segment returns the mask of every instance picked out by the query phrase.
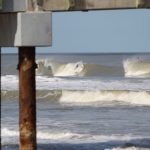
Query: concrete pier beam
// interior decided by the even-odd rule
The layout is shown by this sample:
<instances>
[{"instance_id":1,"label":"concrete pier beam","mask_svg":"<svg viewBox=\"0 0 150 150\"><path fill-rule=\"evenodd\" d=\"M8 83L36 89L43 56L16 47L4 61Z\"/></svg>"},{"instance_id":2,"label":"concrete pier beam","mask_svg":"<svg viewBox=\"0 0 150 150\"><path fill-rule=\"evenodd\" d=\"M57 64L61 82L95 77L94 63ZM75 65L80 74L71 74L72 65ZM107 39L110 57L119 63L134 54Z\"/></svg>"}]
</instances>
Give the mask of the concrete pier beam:
<instances>
[{"instance_id":1,"label":"concrete pier beam","mask_svg":"<svg viewBox=\"0 0 150 150\"><path fill-rule=\"evenodd\" d=\"M51 22L52 17L51 12L21 12L17 13L8 13L2 14L0 12L0 46L3 47L12 47L31 46L51 46L52 36L52 20Z\"/></svg>"}]
</instances>

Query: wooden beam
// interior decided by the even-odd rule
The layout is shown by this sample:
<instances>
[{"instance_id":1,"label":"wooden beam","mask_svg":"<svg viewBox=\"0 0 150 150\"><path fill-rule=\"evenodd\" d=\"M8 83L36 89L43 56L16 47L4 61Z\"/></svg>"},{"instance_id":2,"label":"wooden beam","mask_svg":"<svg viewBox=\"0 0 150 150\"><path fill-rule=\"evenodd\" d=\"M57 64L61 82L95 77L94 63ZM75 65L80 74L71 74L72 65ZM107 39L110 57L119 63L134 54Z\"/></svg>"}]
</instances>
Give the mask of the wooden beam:
<instances>
[{"instance_id":1,"label":"wooden beam","mask_svg":"<svg viewBox=\"0 0 150 150\"><path fill-rule=\"evenodd\" d=\"M150 0L43 0L43 10L50 11L76 11L96 10L119 9L128 9L145 8L150 8Z\"/></svg>"},{"instance_id":2,"label":"wooden beam","mask_svg":"<svg viewBox=\"0 0 150 150\"><path fill-rule=\"evenodd\" d=\"M127 9L146 8L150 8L150 0L0 0L0 13L17 12L36 11L51 11L55 12L60 11L79 11L98 10L119 9Z\"/></svg>"},{"instance_id":3,"label":"wooden beam","mask_svg":"<svg viewBox=\"0 0 150 150\"><path fill-rule=\"evenodd\" d=\"M2 0L0 0L0 11L2 8Z\"/></svg>"}]
</instances>

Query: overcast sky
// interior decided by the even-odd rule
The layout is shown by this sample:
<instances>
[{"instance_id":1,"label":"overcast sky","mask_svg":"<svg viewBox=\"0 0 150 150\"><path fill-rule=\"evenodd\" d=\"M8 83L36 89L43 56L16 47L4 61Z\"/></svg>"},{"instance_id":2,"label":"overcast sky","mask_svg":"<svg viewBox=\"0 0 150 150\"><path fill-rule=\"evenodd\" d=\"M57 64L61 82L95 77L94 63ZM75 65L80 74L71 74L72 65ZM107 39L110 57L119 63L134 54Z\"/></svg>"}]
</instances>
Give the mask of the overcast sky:
<instances>
[{"instance_id":1,"label":"overcast sky","mask_svg":"<svg viewBox=\"0 0 150 150\"><path fill-rule=\"evenodd\" d=\"M149 8L144 10L126 10L100 11L78 12L53 13L52 22L53 22L52 27L53 28L52 33L53 34L52 41L52 47L41 48L37 48L37 52L44 53L83 53L98 52L96 53L105 52L146 52L150 52L150 12ZM16 49L8 48L3 48L1 52L16 52Z\"/></svg>"}]
</instances>

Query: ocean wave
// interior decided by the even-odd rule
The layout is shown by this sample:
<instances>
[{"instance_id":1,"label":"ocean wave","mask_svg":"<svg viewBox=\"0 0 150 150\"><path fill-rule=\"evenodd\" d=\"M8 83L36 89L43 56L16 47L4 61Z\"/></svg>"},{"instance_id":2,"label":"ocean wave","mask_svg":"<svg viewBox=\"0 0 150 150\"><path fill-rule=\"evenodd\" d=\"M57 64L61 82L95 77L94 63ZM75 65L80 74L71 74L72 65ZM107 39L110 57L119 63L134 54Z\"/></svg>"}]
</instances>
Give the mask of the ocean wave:
<instances>
[{"instance_id":1,"label":"ocean wave","mask_svg":"<svg viewBox=\"0 0 150 150\"><path fill-rule=\"evenodd\" d=\"M88 76L116 76L135 77L142 77L149 78L150 76L150 58L140 57L133 56L135 57L125 59L122 63L124 65L117 66L113 65L113 66L101 64L87 63L85 63L82 61L77 62L73 63L60 63L52 62L51 60L47 59L42 59L37 61L38 67L37 71L37 75L52 76L61 76L65 77L66 76L81 76L79 77Z\"/></svg>"},{"instance_id":2,"label":"ocean wave","mask_svg":"<svg viewBox=\"0 0 150 150\"><path fill-rule=\"evenodd\" d=\"M39 76L58 77L94 77L92 76L101 77L124 77L129 78L127 77L140 78L150 78L150 56L147 54L136 54L134 55L108 55L90 56L83 55L79 57L75 56L76 57L70 56L66 56L60 55L57 59L53 56L44 58L41 55L37 61L36 60L38 67L35 73ZM16 65L17 63L15 59L13 58L14 63L9 63L3 64L4 66L2 69L2 75L17 75Z\"/></svg>"},{"instance_id":3,"label":"ocean wave","mask_svg":"<svg viewBox=\"0 0 150 150\"><path fill-rule=\"evenodd\" d=\"M150 58L145 60L145 59L138 57L134 57L132 58L126 59L123 63L125 74L126 77L145 77L149 78L150 76Z\"/></svg>"},{"instance_id":4,"label":"ocean wave","mask_svg":"<svg viewBox=\"0 0 150 150\"><path fill-rule=\"evenodd\" d=\"M47 59L42 59L44 60L38 60L37 63L38 64L37 75L53 76L80 76L84 75L84 64L81 62L74 63L70 63L64 64L65 63L60 64L58 63L54 63Z\"/></svg>"},{"instance_id":5,"label":"ocean wave","mask_svg":"<svg viewBox=\"0 0 150 150\"><path fill-rule=\"evenodd\" d=\"M37 131L37 137L38 149L43 149L47 150L51 149L60 150L64 149L71 150L121 150L150 150L150 144L149 146L150 138L150 137L146 137L130 135L131 134L123 135L101 135L83 134L75 133L68 131L62 132L64 131L55 132L41 131ZM7 128L2 128L2 135L1 133L2 139L2 148L6 149L14 149L14 150L18 149L19 139L19 131L10 130Z\"/></svg>"},{"instance_id":6,"label":"ocean wave","mask_svg":"<svg viewBox=\"0 0 150 150\"><path fill-rule=\"evenodd\" d=\"M4 137L14 137L19 136L19 132L17 131L11 130L7 128L2 128L1 131L1 136Z\"/></svg>"},{"instance_id":7,"label":"ocean wave","mask_svg":"<svg viewBox=\"0 0 150 150\"><path fill-rule=\"evenodd\" d=\"M120 147L109 149L104 149L107 150L150 150L150 148L137 147L133 146L128 146L130 147L124 147L126 148Z\"/></svg>"},{"instance_id":8,"label":"ocean wave","mask_svg":"<svg viewBox=\"0 0 150 150\"><path fill-rule=\"evenodd\" d=\"M12 90L10 91L4 90L1 91L1 96L2 100L9 99L9 100L12 99L18 99L19 95L19 91L17 90Z\"/></svg>"},{"instance_id":9,"label":"ocean wave","mask_svg":"<svg viewBox=\"0 0 150 150\"><path fill-rule=\"evenodd\" d=\"M140 91L150 91L150 79L140 79L120 78L90 78L66 78L54 77L36 76L36 86L37 90L80 90L109 90L107 91L114 90L119 90ZM1 89L7 91L11 91L18 90L18 77L16 76L11 75L1 76Z\"/></svg>"},{"instance_id":10,"label":"ocean wave","mask_svg":"<svg viewBox=\"0 0 150 150\"><path fill-rule=\"evenodd\" d=\"M47 60L37 60L37 63L38 67L36 71L36 74L39 75L52 76L53 76L52 63Z\"/></svg>"},{"instance_id":11,"label":"ocean wave","mask_svg":"<svg viewBox=\"0 0 150 150\"><path fill-rule=\"evenodd\" d=\"M44 100L56 101L59 100L62 94L62 91L60 90L38 90L37 89L36 94L37 99ZM2 90L1 92L1 96L2 100L11 100L18 99L19 97L19 91L17 90Z\"/></svg>"},{"instance_id":12,"label":"ocean wave","mask_svg":"<svg viewBox=\"0 0 150 150\"><path fill-rule=\"evenodd\" d=\"M113 66L107 66L98 64L86 63L85 63L81 61L73 63L57 63L51 62L51 61L47 59L42 59L44 60L38 60L37 63L38 64L37 75L54 76L62 76L60 77L69 76L92 76L107 75L107 76L111 74L111 76L116 75L116 74L123 75L123 69L121 67Z\"/></svg>"},{"instance_id":13,"label":"ocean wave","mask_svg":"<svg viewBox=\"0 0 150 150\"><path fill-rule=\"evenodd\" d=\"M150 106L150 92L146 92L142 91L143 92L129 91L63 91L59 101L63 103L68 103L76 105L91 105L92 103L96 103L97 106L97 103L103 104L113 102L119 102L126 103L132 105L145 105Z\"/></svg>"},{"instance_id":14,"label":"ocean wave","mask_svg":"<svg viewBox=\"0 0 150 150\"><path fill-rule=\"evenodd\" d=\"M150 137L148 137L134 136L129 134L125 135L101 135L83 134L75 133L68 131L58 131L53 132L37 131L37 139L40 140L51 140L59 142L79 143L83 143L92 142L96 143L97 142L117 141L128 141L136 139L149 139ZM6 136L8 138L15 137L17 140L19 136L19 131L6 128L2 128L1 133L2 139L5 140ZM1 141L4 143L6 141Z\"/></svg>"},{"instance_id":15,"label":"ocean wave","mask_svg":"<svg viewBox=\"0 0 150 150\"><path fill-rule=\"evenodd\" d=\"M85 106L83 105L96 106L101 106L105 105L110 104L110 103L115 105L119 103L120 104L125 105L123 104L134 105L139 105L150 106L150 92L142 91L128 91L124 90L120 91L113 90L115 91L89 91L83 90L79 91L73 90L75 91L67 90L45 90L47 91L38 90L37 93L37 99L42 100L57 101L64 104L77 105L81 106L79 105ZM1 96L3 100L8 99L14 99L18 98L18 91L2 91L1 94Z\"/></svg>"},{"instance_id":16,"label":"ocean wave","mask_svg":"<svg viewBox=\"0 0 150 150\"><path fill-rule=\"evenodd\" d=\"M85 136L80 134L68 132L59 133L61 132L50 133L42 131L38 131L37 133L37 137L38 139L49 140L47 139L52 140L61 140L59 139L63 140L63 139L67 140L75 138L79 139L85 137ZM19 131L11 130L7 128L2 128L2 137L19 137Z\"/></svg>"}]
</instances>

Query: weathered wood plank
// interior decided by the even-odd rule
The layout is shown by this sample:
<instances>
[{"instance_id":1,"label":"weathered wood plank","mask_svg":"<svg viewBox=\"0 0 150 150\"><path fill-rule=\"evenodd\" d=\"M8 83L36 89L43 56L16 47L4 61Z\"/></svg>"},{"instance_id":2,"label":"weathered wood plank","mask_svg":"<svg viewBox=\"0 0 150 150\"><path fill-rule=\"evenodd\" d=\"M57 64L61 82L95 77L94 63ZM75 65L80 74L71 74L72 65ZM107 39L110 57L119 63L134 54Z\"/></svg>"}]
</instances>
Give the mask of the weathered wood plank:
<instances>
[{"instance_id":1,"label":"weathered wood plank","mask_svg":"<svg viewBox=\"0 0 150 150\"><path fill-rule=\"evenodd\" d=\"M2 0L0 0L0 11L2 8Z\"/></svg>"},{"instance_id":2,"label":"weathered wood plank","mask_svg":"<svg viewBox=\"0 0 150 150\"><path fill-rule=\"evenodd\" d=\"M149 8L150 6L150 0L43 0L43 8L44 10L57 11L61 11L84 10L96 10L113 9L124 9L145 8Z\"/></svg>"},{"instance_id":3,"label":"weathered wood plank","mask_svg":"<svg viewBox=\"0 0 150 150\"><path fill-rule=\"evenodd\" d=\"M1 14L3 12L16 12L35 11L77 11L95 10L120 9L127 9L146 8L150 8L150 0L4 0L0 0L1 3L2 1L2 10L0 10Z\"/></svg>"},{"instance_id":4,"label":"weathered wood plank","mask_svg":"<svg viewBox=\"0 0 150 150\"><path fill-rule=\"evenodd\" d=\"M44 10L68 10L69 8L69 0L44 0L43 6Z\"/></svg>"},{"instance_id":5,"label":"weathered wood plank","mask_svg":"<svg viewBox=\"0 0 150 150\"><path fill-rule=\"evenodd\" d=\"M146 0L145 4L145 8L146 7L150 8L150 0Z\"/></svg>"}]
</instances>

